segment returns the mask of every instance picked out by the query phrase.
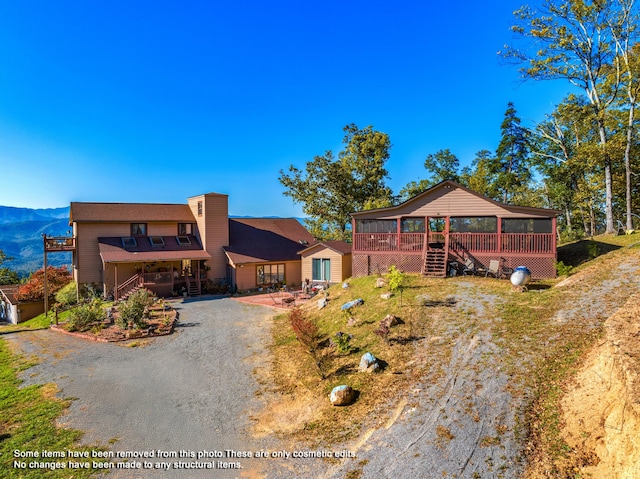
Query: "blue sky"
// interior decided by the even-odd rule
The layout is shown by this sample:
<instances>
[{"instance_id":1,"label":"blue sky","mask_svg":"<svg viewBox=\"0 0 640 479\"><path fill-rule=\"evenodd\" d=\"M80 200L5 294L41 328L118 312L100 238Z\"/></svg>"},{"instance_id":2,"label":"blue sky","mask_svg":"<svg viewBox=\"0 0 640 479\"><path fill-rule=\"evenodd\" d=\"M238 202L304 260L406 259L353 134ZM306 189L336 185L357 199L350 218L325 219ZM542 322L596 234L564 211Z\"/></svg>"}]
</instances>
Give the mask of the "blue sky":
<instances>
[{"instance_id":1,"label":"blue sky","mask_svg":"<svg viewBox=\"0 0 640 479\"><path fill-rule=\"evenodd\" d=\"M407 182L427 176L422 164L427 155L448 147L466 165L480 149L496 150L499 140L499 127L510 100L525 124L542 120L571 89L567 83L521 82L517 68L501 63L496 52L513 40L509 28L520 1L477 2L353 1L294 2L277 0L225 2L125 1L93 2L0 0L0 205L40 208L66 206L72 201L184 203L189 196L210 192L229 194L230 215L302 216L301 207L282 195L278 172L292 164L301 168L316 155L340 150L345 124L369 125L388 134L393 145L388 166L391 188L397 193Z\"/></svg>"}]
</instances>

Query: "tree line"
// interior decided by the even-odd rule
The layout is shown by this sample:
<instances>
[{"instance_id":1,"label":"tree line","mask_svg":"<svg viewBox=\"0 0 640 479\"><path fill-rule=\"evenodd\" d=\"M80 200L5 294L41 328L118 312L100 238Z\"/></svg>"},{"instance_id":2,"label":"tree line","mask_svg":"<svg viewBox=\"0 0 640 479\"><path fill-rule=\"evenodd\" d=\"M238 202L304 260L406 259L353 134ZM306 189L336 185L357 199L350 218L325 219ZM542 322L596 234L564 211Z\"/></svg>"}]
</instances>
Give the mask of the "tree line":
<instances>
[{"instance_id":1,"label":"tree line","mask_svg":"<svg viewBox=\"0 0 640 479\"><path fill-rule=\"evenodd\" d=\"M558 236L567 240L603 233L613 234L621 230L633 230L640 217L640 195L636 180L639 163L636 108L640 86L640 50L637 28L639 17L633 0L542 0L537 8L525 6L514 12L515 45L507 45L499 54L507 63L518 65L521 78L529 80L565 80L569 94L539 124L523 126L513 103L508 103L500 129L500 140L495 151L478 151L470 165L461 168L459 159L447 147L428 155L423 163L428 177L409 182L395 195L386 183L389 178L386 163L390 156L391 138L371 126L361 129L352 123L344 128L343 149L336 158L330 150L307 163L304 170L291 165L286 173L281 170L279 180L285 189L284 194L303 206L311 233L319 239L350 240L350 212L395 205L446 179L454 180L490 198L509 204L551 208L563 211L558 220Z\"/></svg>"}]
</instances>

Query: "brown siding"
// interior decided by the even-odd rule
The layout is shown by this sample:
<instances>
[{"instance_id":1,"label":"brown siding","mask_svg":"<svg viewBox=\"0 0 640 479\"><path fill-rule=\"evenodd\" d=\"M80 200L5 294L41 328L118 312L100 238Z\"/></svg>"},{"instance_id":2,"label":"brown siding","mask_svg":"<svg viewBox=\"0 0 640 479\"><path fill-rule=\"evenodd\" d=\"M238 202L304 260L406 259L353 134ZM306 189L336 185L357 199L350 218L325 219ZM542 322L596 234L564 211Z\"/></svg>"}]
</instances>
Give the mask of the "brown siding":
<instances>
[{"instance_id":1,"label":"brown siding","mask_svg":"<svg viewBox=\"0 0 640 479\"><path fill-rule=\"evenodd\" d=\"M331 274L330 283L338 283L343 281L351 276L351 255L343 255L329 248L323 248L304 255L302 259L302 279L312 279L312 261L314 258L319 259L330 259L331 263Z\"/></svg>"},{"instance_id":2,"label":"brown siding","mask_svg":"<svg viewBox=\"0 0 640 479\"><path fill-rule=\"evenodd\" d=\"M85 224L75 224L74 229L76 236L77 254L77 275L76 280L79 284L86 283L103 283L103 266L99 251L98 238L104 236L130 236L130 223L87 223Z\"/></svg>"},{"instance_id":3,"label":"brown siding","mask_svg":"<svg viewBox=\"0 0 640 479\"><path fill-rule=\"evenodd\" d=\"M207 262L211 268L207 276L212 279L226 278L226 258L222 247L229 246L228 203L228 196L214 193L209 194L196 196L188 199L188 204L192 211L197 223L198 233L204 248L213 257ZM198 202L202 201L203 215L198 217Z\"/></svg>"},{"instance_id":4,"label":"brown siding","mask_svg":"<svg viewBox=\"0 0 640 479\"><path fill-rule=\"evenodd\" d=\"M239 290L247 290L257 288L257 267L260 264L254 264L246 263L241 267L235 267L236 275L236 284ZM261 263L262 264L285 264L285 280L289 288L298 288L301 284L301 261L287 261L289 262Z\"/></svg>"},{"instance_id":5,"label":"brown siding","mask_svg":"<svg viewBox=\"0 0 640 479\"><path fill-rule=\"evenodd\" d=\"M527 211L511 211L505 207L459 188L440 188L435 190L430 194L419 197L396 208L374 211L370 213L358 214L357 219L394 219L409 216L425 217L430 216L497 216L507 218L523 218L548 217L552 216L552 212L546 213L538 213Z\"/></svg>"}]
</instances>

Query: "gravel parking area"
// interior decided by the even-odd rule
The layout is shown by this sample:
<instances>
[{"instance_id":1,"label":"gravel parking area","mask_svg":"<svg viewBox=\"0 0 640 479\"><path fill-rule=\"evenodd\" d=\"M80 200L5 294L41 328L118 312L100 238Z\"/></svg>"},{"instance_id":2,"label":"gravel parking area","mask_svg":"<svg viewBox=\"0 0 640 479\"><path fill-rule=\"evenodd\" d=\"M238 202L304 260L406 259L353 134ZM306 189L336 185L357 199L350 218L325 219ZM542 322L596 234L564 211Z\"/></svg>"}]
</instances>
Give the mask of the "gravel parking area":
<instances>
[{"instance_id":1,"label":"gravel parking area","mask_svg":"<svg viewBox=\"0 0 640 479\"><path fill-rule=\"evenodd\" d=\"M173 335L153 339L132 348L125 343L97 343L47 330L9 335L4 338L26 354L41 357L40 363L24 373L25 384L53 382L58 385L61 397L74 398L67 414L61 420L62 425L86 431L82 443L106 445L114 451L155 451L155 457L145 459L150 462L240 462L244 470L207 470L181 469L112 470L108 478L219 477L251 477L253 469L263 467L261 462L229 457L207 458L180 457L181 451L202 452L234 450L241 451L255 451L267 446L254 441L248 432L251 410L258 406L255 394L257 387L254 371L270 337L272 309L240 303L227 298L203 297L174 304L180 315L180 321ZM158 450L179 456L159 458Z\"/></svg>"}]
</instances>

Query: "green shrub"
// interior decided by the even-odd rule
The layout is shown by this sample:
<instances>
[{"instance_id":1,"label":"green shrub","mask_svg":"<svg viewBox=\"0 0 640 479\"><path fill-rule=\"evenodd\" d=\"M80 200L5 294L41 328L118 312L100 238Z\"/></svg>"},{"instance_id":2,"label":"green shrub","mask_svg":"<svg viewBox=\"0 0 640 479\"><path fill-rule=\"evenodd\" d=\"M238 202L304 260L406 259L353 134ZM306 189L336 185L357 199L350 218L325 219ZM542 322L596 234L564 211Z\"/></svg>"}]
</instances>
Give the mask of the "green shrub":
<instances>
[{"instance_id":1,"label":"green shrub","mask_svg":"<svg viewBox=\"0 0 640 479\"><path fill-rule=\"evenodd\" d=\"M135 329L141 329L147 326L147 322L145 320L145 315L148 315L148 308L152 303L154 298L151 292L145 289L141 289L131 294L127 299L118 306L119 316L117 323L121 328L125 329L129 327L131 323Z\"/></svg>"},{"instance_id":2,"label":"green shrub","mask_svg":"<svg viewBox=\"0 0 640 479\"><path fill-rule=\"evenodd\" d=\"M68 318L68 329L71 331L86 331L90 329L94 323L103 321L106 317L106 313L103 307L103 303L98 300L92 300L91 302L80 305L70 310Z\"/></svg>"},{"instance_id":3,"label":"green shrub","mask_svg":"<svg viewBox=\"0 0 640 479\"><path fill-rule=\"evenodd\" d=\"M573 271L573 267L570 265L565 265L562 261L558 261L557 263L556 261L556 270L558 275L561 276L570 275Z\"/></svg>"},{"instance_id":4,"label":"green shrub","mask_svg":"<svg viewBox=\"0 0 640 479\"><path fill-rule=\"evenodd\" d=\"M56 293L55 298L57 302L64 306L69 306L77 303L77 286L75 281L71 282L62 288Z\"/></svg>"}]
</instances>

